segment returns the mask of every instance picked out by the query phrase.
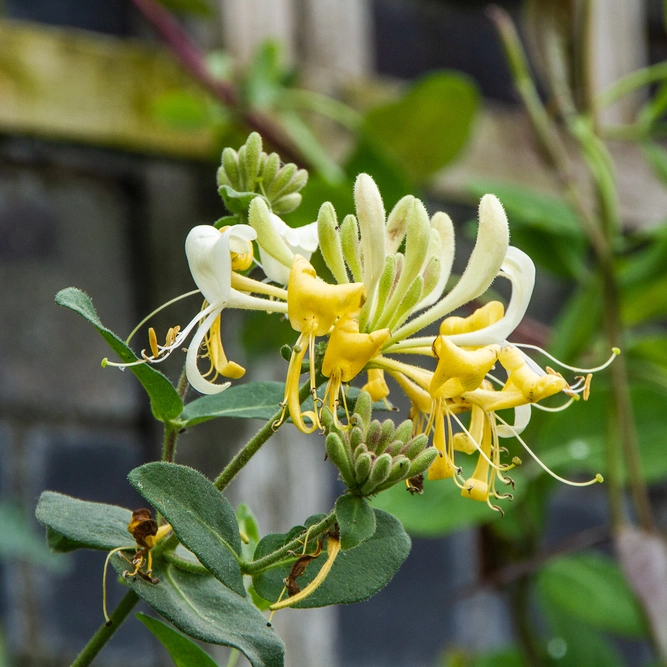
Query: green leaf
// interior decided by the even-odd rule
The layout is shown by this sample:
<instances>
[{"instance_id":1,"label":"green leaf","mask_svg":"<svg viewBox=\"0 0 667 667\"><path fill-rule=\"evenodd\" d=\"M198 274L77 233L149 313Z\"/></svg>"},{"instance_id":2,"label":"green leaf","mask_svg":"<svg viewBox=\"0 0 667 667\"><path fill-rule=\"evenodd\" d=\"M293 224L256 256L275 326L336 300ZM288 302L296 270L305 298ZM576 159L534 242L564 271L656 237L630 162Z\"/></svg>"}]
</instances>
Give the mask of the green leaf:
<instances>
[{"instance_id":1,"label":"green leaf","mask_svg":"<svg viewBox=\"0 0 667 667\"><path fill-rule=\"evenodd\" d=\"M145 363L129 367L140 382L150 398L153 415L159 420L168 421L176 419L181 413L183 409L183 402L168 378L149 364ZM75 288L67 288L59 291L55 298L56 303L76 312L93 325L119 357L123 363L131 363L138 360L133 351L117 336L101 323L95 310L91 299L83 292Z\"/></svg>"},{"instance_id":2,"label":"green leaf","mask_svg":"<svg viewBox=\"0 0 667 667\"><path fill-rule=\"evenodd\" d=\"M667 273L656 279L644 282L635 283L621 290L621 314L624 322L629 326L634 326L662 319L667 315Z\"/></svg>"},{"instance_id":3,"label":"green leaf","mask_svg":"<svg viewBox=\"0 0 667 667\"><path fill-rule=\"evenodd\" d=\"M202 422L222 417L227 417L268 420L277 412L284 397L285 385L281 382L251 382L241 385L235 385L220 393L201 397L187 404L184 409L181 418L185 426L189 427Z\"/></svg>"},{"instance_id":4,"label":"green leaf","mask_svg":"<svg viewBox=\"0 0 667 667\"><path fill-rule=\"evenodd\" d=\"M342 495L336 502L335 508L337 521L340 528L341 548L345 551L353 548L372 537L376 529L376 520L375 513L366 499L358 496Z\"/></svg>"},{"instance_id":5,"label":"green leaf","mask_svg":"<svg viewBox=\"0 0 667 667\"><path fill-rule=\"evenodd\" d=\"M606 474L605 443L608 431L608 419L614 408L613 398L610 389L594 382L588 402L578 401L563 412L544 415L540 436L536 440L540 446L537 452L546 464L560 472L580 471L592 475L599 473ZM667 457L663 454L667 449L667 433L664 427L664 411L667 404L667 391L663 388L647 384L632 384L630 391L639 442L642 472L647 482L654 482L667 477ZM624 467L620 472L623 478L626 474Z\"/></svg>"},{"instance_id":6,"label":"green leaf","mask_svg":"<svg viewBox=\"0 0 667 667\"><path fill-rule=\"evenodd\" d=\"M437 72L425 76L410 88L400 99L371 109L366 115L362 133L382 151L413 181L422 182L455 158L467 141L478 106L479 94L471 80L459 73L447 72Z\"/></svg>"},{"instance_id":7,"label":"green leaf","mask_svg":"<svg viewBox=\"0 0 667 667\"><path fill-rule=\"evenodd\" d=\"M36 534L33 527L24 513L17 505L9 502L1 502L0 507L0 558L16 558L39 566L48 568L54 571L61 571L67 568L65 560L54 556L45 545L43 536Z\"/></svg>"},{"instance_id":8,"label":"green leaf","mask_svg":"<svg viewBox=\"0 0 667 667\"><path fill-rule=\"evenodd\" d=\"M649 164L652 167L655 174L664 184L667 184L667 151L661 146L654 142L646 141L641 144L642 153Z\"/></svg>"},{"instance_id":9,"label":"green leaf","mask_svg":"<svg viewBox=\"0 0 667 667\"><path fill-rule=\"evenodd\" d=\"M203 17L211 17L213 12L211 8L206 0L157 0L166 8L177 13L188 14Z\"/></svg>"},{"instance_id":10,"label":"green leaf","mask_svg":"<svg viewBox=\"0 0 667 667\"><path fill-rule=\"evenodd\" d=\"M47 542L52 551L63 553L82 548L98 549L107 551L122 546L134 546L134 540L127 529L132 514L130 510L113 505L80 500L60 493L46 491L41 494L35 513L37 520L47 527Z\"/></svg>"},{"instance_id":11,"label":"green leaf","mask_svg":"<svg viewBox=\"0 0 667 667\"><path fill-rule=\"evenodd\" d=\"M154 100L152 106L152 113L155 120L170 127L185 130L199 130L211 124L210 108L207 100L201 97L186 91L176 90L161 95Z\"/></svg>"},{"instance_id":12,"label":"green leaf","mask_svg":"<svg viewBox=\"0 0 667 667\"><path fill-rule=\"evenodd\" d=\"M263 42L255 52L247 71L246 78L242 85L242 89L246 102L251 106L258 108L266 108L272 106L279 94L287 73L284 63L282 44L277 40L270 39Z\"/></svg>"},{"instance_id":13,"label":"green leaf","mask_svg":"<svg viewBox=\"0 0 667 667\"><path fill-rule=\"evenodd\" d=\"M545 614L551 633L546 642L547 653L553 658L554 664L565 667L622 667L623 662L617 652L608 640L588 625L584 624L577 618L565 613L547 597L540 595L540 605Z\"/></svg>"},{"instance_id":14,"label":"green leaf","mask_svg":"<svg viewBox=\"0 0 667 667\"><path fill-rule=\"evenodd\" d=\"M224 185L219 187L218 191L228 211L232 214L242 214L247 220L249 205L255 197L262 196L258 193L252 192L238 192L228 185Z\"/></svg>"},{"instance_id":15,"label":"green leaf","mask_svg":"<svg viewBox=\"0 0 667 667\"><path fill-rule=\"evenodd\" d=\"M369 598L383 588L392 578L407 557L410 550L410 539L397 519L391 515L380 510L375 510L377 527L373 536L349 552L340 552L324 582L308 597L294 606L298 608L309 608L358 602ZM289 573L292 560L287 563L280 563L273 568L253 577L253 584L258 594L269 601L277 601L284 586L283 580ZM289 534L269 534L258 544L255 558L261 558L289 541ZM306 572L296 580L302 589L316 576L327 557L325 548L323 553L308 565Z\"/></svg>"},{"instance_id":16,"label":"green leaf","mask_svg":"<svg viewBox=\"0 0 667 667\"><path fill-rule=\"evenodd\" d=\"M590 276L588 280L581 283L570 297L558 316L550 337L549 351L556 357L566 362L573 361L589 347L602 328L603 305L602 282L597 276Z\"/></svg>"},{"instance_id":17,"label":"green leaf","mask_svg":"<svg viewBox=\"0 0 667 667\"><path fill-rule=\"evenodd\" d=\"M162 622L156 619L141 613L136 613L135 617L145 625L167 650L177 667L218 667L213 659L197 645L185 636L177 632Z\"/></svg>"},{"instance_id":18,"label":"green leaf","mask_svg":"<svg viewBox=\"0 0 667 667\"><path fill-rule=\"evenodd\" d=\"M242 537L242 552L244 559L249 560L253 559L255 549L260 540L260 536L259 527L255 516L247 504L242 503L237 507L236 516L240 533Z\"/></svg>"},{"instance_id":19,"label":"green leaf","mask_svg":"<svg viewBox=\"0 0 667 667\"><path fill-rule=\"evenodd\" d=\"M165 517L184 546L194 553L218 580L240 595L246 595L238 560L241 553L241 540L234 510L227 500L205 476L191 468L170 463L155 462L146 464L131 471L128 478L137 491Z\"/></svg>"},{"instance_id":20,"label":"green leaf","mask_svg":"<svg viewBox=\"0 0 667 667\"><path fill-rule=\"evenodd\" d=\"M399 484L381 493L371 501L373 506L396 515L410 535L417 537L436 537L443 536L461 529L486 523L500 518L500 514L491 510L487 504L463 498L460 490L451 480L425 481L423 495L411 495L403 484ZM524 490L521 482L517 481L515 496L516 500ZM501 502L504 512L512 511L512 504ZM512 470L512 477L518 481L518 475Z\"/></svg>"},{"instance_id":21,"label":"green leaf","mask_svg":"<svg viewBox=\"0 0 667 667\"><path fill-rule=\"evenodd\" d=\"M600 629L630 637L642 637L646 635L646 628L640 609L629 588L618 565L610 558L595 552L588 552L558 559L545 567L538 576L538 584L541 596L546 597L565 614Z\"/></svg>"},{"instance_id":22,"label":"green leaf","mask_svg":"<svg viewBox=\"0 0 667 667\"><path fill-rule=\"evenodd\" d=\"M645 360L667 369L667 335L655 334L636 338L631 341L629 347L624 351L632 358Z\"/></svg>"},{"instance_id":23,"label":"green leaf","mask_svg":"<svg viewBox=\"0 0 667 667\"><path fill-rule=\"evenodd\" d=\"M249 598L238 595L211 576L194 574L177 568L167 563L161 558L155 558L153 564L153 576L159 579L159 583L152 584L137 576L134 580L126 579L128 585L152 608L189 636L205 642L237 648L247 657L253 667L284 667L284 644ZM121 577L128 567L127 560L115 555L110 561Z\"/></svg>"}]
</instances>

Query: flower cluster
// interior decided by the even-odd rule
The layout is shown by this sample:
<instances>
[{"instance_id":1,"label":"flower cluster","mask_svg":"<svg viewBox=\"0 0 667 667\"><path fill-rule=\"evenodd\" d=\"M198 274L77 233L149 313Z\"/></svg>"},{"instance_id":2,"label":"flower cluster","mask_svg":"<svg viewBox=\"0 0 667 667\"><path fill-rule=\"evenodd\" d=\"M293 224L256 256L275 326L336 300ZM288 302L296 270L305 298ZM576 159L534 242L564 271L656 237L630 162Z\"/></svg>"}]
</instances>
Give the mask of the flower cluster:
<instances>
[{"instance_id":1,"label":"flower cluster","mask_svg":"<svg viewBox=\"0 0 667 667\"><path fill-rule=\"evenodd\" d=\"M519 436L530 420L531 407L552 396L564 395L563 408L589 391L593 369L571 369L582 374L571 383L550 367L542 368L523 351L524 346L506 341L526 313L536 277L533 262L523 251L509 245L509 226L503 207L495 195L485 195L480 202L477 239L463 274L447 292L454 255L454 229L450 217L439 211L430 218L422 202L411 195L400 200L387 217L379 190L370 176L361 173L354 186L356 215L347 215L340 224L332 204L323 203L316 222L294 230L276 215L297 203L296 195L307 179L292 165L281 166L276 156L263 154L257 134L238 153L226 149L218 179L229 209L244 201L231 227L195 226L184 245L192 276L204 300L201 310L186 327L170 329L164 346L150 330L151 354L144 352L140 363L159 363L194 333L187 352L186 367L189 384L202 393L217 393L230 385L217 378L238 379L245 370L225 356L220 335L223 308L257 309L286 315L298 336L289 361L281 422L288 416L305 434L327 426L327 452L340 469L345 484L363 495L386 488L387 479L405 479L406 465L396 466L396 459L414 449L412 460L428 461L428 479L452 478L465 496L499 509L495 502L510 495L496 490L496 483L514 485L507 472L521 460L503 461L502 438L515 437L542 464ZM363 372L368 373L364 389L375 402L388 398L387 376L392 378L411 400L411 420L395 430L400 446L381 440L386 450L368 444L369 432L386 428L348 416L346 425L338 420L339 403L347 414L345 386ZM507 307L492 300L465 317L451 316L452 311L481 299L497 276L508 280L513 290ZM303 410L298 388L307 354L313 408ZM317 244L336 284L321 280L309 259ZM253 240L258 243L262 269L271 283L257 281L243 274L254 262ZM458 453L478 456L472 476L465 477L457 461ZM318 338L327 340L321 367L316 365L315 343ZM328 380L323 400L318 397L318 370ZM511 423L497 413L508 408L515 412ZM427 360L424 365L405 362L406 355ZM420 458L428 437L433 443L428 456ZM205 358L211 366L202 374L197 363ZM425 329L439 323L438 333L424 334ZM466 426L461 413L470 415Z\"/></svg>"}]
</instances>

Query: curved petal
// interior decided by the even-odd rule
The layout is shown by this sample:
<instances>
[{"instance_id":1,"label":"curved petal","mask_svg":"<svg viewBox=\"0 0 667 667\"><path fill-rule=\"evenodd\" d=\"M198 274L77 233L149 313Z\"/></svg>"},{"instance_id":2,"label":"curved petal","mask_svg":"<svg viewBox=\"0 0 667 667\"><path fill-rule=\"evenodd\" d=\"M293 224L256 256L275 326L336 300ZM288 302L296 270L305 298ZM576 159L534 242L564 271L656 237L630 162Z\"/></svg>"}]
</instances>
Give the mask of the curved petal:
<instances>
[{"instance_id":1,"label":"curved petal","mask_svg":"<svg viewBox=\"0 0 667 667\"><path fill-rule=\"evenodd\" d=\"M481 346L505 341L523 319L532 296L535 280L535 269L534 264L530 257L522 251L514 247L509 247L500 274L512 282L512 293L509 305L504 316L496 322L486 327L476 331L448 336L449 340L459 346Z\"/></svg>"},{"instance_id":2,"label":"curved petal","mask_svg":"<svg viewBox=\"0 0 667 667\"><path fill-rule=\"evenodd\" d=\"M197 363L199 349L205 337L222 309L222 307L213 311L203 322L195 334L188 348L185 367L188 381L194 389L203 394L214 394L219 393L229 387L232 383L228 382L221 384L217 384L210 382L204 378L199 370Z\"/></svg>"},{"instance_id":3,"label":"curved petal","mask_svg":"<svg viewBox=\"0 0 667 667\"><path fill-rule=\"evenodd\" d=\"M455 245L453 224L451 219L445 212L436 212L431 219L431 226L432 232L437 240L436 252L440 260L440 273L437 284L429 294L418 304L416 309L422 309L432 305L441 298L450 275L454 257Z\"/></svg>"},{"instance_id":4,"label":"curved petal","mask_svg":"<svg viewBox=\"0 0 667 667\"><path fill-rule=\"evenodd\" d=\"M230 252L230 240L233 246L238 241L248 243L256 237L255 231L247 225L237 225L229 228L222 232L209 225L200 225L193 228L186 238L185 249L192 277L206 300L210 303L225 302L228 297L231 286L231 274L232 270Z\"/></svg>"},{"instance_id":5,"label":"curved petal","mask_svg":"<svg viewBox=\"0 0 667 667\"><path fill-rule=\"evenodd\" d=\"M526 404L515 407L514 410L515 416L513 425L507 425L501 424L497 425L497 435L502 438L510 438L522 432L529 424L531 416L531 404Z\"/></svg>"},{"instance_id":6,"label":"curved petal","mask_svg":"<svg viewBox=\"0 0 667 667\"><path fill-rule=\"evenodd\" d=\"M493 195L487 194L482 198L479 208L479 225L476 244L471 254L465 271L452 291L428 310L396 331L391 342L402 340L484 293L496 277L506 255L509 243L509 230L507 218L500 201Z\"/></svg>"}]
</instances>

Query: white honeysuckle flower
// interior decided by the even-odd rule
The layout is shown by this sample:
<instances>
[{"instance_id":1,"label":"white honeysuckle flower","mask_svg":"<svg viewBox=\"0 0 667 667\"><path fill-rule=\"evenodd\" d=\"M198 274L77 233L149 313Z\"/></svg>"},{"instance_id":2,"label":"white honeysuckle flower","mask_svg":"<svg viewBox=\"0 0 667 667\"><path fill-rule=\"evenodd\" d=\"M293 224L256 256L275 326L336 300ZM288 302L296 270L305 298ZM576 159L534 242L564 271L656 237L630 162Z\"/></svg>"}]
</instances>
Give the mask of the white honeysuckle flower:
<instances>
[{"instance_id":1,"label":"white honeysuckle flower","mask_svg":"<svg viewBox=\"0 0 667 667\"><path fill-rule=\"evenodd\" d=\"M318 247L318 234L317 221L297 228L293 228L287 225L280 217L273 213L268 213L274 229L285 244L294 255L300 255L309 260ZM284 285L288 285L291 265L287 266L273 257L260 245L260 258L262 267L266 276L272 281Z\"/></svg>"}]
</instances>

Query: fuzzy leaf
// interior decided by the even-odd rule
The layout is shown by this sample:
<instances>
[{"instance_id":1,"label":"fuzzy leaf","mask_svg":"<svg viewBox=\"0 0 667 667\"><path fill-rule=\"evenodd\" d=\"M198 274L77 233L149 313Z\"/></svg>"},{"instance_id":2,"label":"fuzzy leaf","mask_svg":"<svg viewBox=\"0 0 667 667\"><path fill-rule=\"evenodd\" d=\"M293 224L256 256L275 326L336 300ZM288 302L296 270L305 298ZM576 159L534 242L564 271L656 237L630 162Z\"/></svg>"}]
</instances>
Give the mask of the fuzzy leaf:
<instances>
[{"instance_id":1,"label":"fuzzy leaf","mask_svg":"<svg viewBox=\"0 0 667 667\"><path fill-rule=\"evenodd\" d=\"M126 580L130 588L136 592L143 601L189 636L205 642L237 648L247 657L253 667L284 667L284 644L249 598L238 595L211 576L195 574L181 570L167 563L161 558L155 558L153 565L153 574L160 582L152 585L139 577ZM128 562L117 554L110 561L120 576L127 570Z\"/></svg>"},{"instance_id":2,"label":"fuzzy leaf","mask_svg":"<svg viewBox=\"0 0 667 667\"><path fill-rule=\"evenodd\" d=\"M64 553L81 548L109 550L122 546L133 546L134 540L127 528L132 515L130 510L113 505L80 500L60 493L45 491L41 496L35 512L37 520L47 527L47 539L50 549L55 552Z\"/></svg>"},{"instance_id":3,"label":"fuzzy leaf","mask_svg":"<svg viewBox=\"0 0 667 667\"><path fill-rule=\"evenodd\" d=\"M181 413L183 409L183 403L176 390L166 376L148 364L140 364L129 368L138 379L150 398L152 411L157 420L168 421L176 419ZM55 297L56 303L76 312L93 325L119 357L123 363L130 363L138 360L137 356L121 339L102 324L96 312L90 297L80 290L71 287L61 290Z\"/></svg>"},{"instance_id":4,"label":"fuzzy leaf","mask_svg":"<svg viewBox=\"0 0 667 667\"><path fill-rule=\"evenodd\" d=\"M374 510L378 527L373 536L352 550L339 554L324 582L307 598L295 605L295 608L309 608L358 602L369 598L387 585L409 554L411 543L400 522L393 516L380 510ZM253 577L253 584L257 593L267 600L276 601L284 587L283 580L289 574L291 562L266 571ZM289 541L291 534L272 534L266 536L258 545L255 557L261 558ZM306 572L296 580L302 589L314 578L327 557L326 548L319 557L308 565Z\"/></svg>"},{"instance_id":5,"label":"fuzzy leaf","mask_svg":"<svg viewBox=\"0 0 667 667\"><path fill-rule=\"evenodd\" d=\"M165 517L184 546L194 553L216 578L238 594L244 596L245 590L238 560L241 553L241 540L234 510L227 500L205 476L191 468L170 463L155 462L146 464L130 472L128 478L138 492Z\"/></svg>"},{"instance_id":6,"label":"fuzzy leaf","mask_svg":"<svg viewBox=\"0 0 667 667\"><path fill-rule=\"evenodd\" d=\"M340 527L341 547L344 551L355 547L373 536L376 529L376 517L370 505L366 499L358 496L344 495L338 498L335 508L337 521Z\"/></svg>"}]
</instances>

